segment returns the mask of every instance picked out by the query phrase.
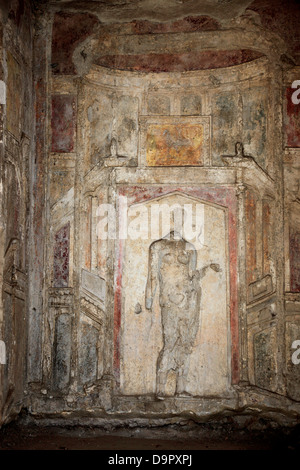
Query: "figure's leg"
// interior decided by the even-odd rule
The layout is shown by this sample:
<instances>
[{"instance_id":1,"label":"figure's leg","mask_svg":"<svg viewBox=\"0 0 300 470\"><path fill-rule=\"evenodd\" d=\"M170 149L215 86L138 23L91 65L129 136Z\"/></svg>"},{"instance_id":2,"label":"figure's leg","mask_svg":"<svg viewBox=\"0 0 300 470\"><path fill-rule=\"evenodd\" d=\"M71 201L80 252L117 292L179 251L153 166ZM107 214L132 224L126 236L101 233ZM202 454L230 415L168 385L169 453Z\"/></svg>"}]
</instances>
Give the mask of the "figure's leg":
<instances>
[{"instance_id":1,"label":"figure's leg","mask_svg":"<svg viewBox=\"0 0 300 470\"><path fill-rule=\"evenodd\" d=\"M163 336L164 344L157 361L157 373L156 394L159 396L171 396L175 394L178 371L178 367L176 345L178 338L174 324L171 327L170 322L166 319L166 315L163 315Z\"/></svg>"},{"instance_id":2,"label":"figure's leg","mask_svg":"<svg viewBox=\"0 0 300 470\"><path fill-rule=\"evenodd\" d=\"M191 356L194 346L199 327L199 313L198 308L193 312L192 318L182 324L180 333L181 341L181 349L180 353L181 361L180 366L178 370L178 374L177 393L182 393L186 391L186 385L190 367L190 360Z\"/></svg>"}]
</instances>

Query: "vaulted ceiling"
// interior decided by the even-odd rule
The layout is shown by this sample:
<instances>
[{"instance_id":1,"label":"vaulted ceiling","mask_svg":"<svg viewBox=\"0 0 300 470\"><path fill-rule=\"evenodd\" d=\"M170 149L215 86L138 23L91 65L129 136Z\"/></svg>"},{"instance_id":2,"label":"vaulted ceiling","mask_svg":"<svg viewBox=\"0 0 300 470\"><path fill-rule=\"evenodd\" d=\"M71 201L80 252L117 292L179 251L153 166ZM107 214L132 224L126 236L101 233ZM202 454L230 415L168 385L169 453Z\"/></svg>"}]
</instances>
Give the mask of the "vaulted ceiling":
<instances>
[{"instance_id":1,"label":"vaulted ceiling","mask_svg":"<svg viewBox=\"0 0 300 470\"><path fill-rule=\"evenodd\" d=\"M225 29L236 26L237 22L245 19L262 28L277 35L285 41L296 63L300 63L300 0L241 0L32 0L36 8L44 7L56 12L61 11L73 13L78 12L86 12L96 16L100 24L112 25L124 23L138 22L143 21L140 33L174 32L170 29L161 27L160 32L158 24L167 24L189 18L194 25L192 30L199 29L199 21L202 29L211 29L206 24L207 18L216 23L220 28ZM148 23L148 29L144 28Z\"/></svg>"},{"instance_id":2,"label":"vaulted ceiling","mask_svg":"<svg viewBox=\"0 0 300 470\"><path fill-rule=\"evenodd\" d=\"M252 2L251 0L147 0L48 0L51 6L67 9L87 10L99 14L102 22L125 22L140 19L165 22L183 18L187 16L191 16L208 15L220 21L227 21L242 14L245 10Z\"/></svg>"}]
</instances>

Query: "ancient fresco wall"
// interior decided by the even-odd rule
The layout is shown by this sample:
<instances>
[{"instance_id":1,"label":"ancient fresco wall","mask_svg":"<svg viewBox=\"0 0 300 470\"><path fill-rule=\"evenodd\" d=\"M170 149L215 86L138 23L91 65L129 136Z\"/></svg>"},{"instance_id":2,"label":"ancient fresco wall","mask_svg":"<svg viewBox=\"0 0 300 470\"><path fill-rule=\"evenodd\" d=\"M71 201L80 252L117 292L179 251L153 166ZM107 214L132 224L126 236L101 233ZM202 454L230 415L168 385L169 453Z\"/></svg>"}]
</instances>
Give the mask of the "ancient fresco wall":
<instances>
[{"instance_id":1,"label":"ancient fresco wall","mask_svg":"<svg viewBox=\"0 0 300 470\"><path fill-rule=\"evenodd\" d=\"M88 410L95 416L129 416L135 410L137 417L195 415L198 419L232 410L252 413L254 408L279 415L299 416L299 365L292 361L293 345L299 338L300 313L299 246L299 103L293 101L299 75L299 36L292 1L285 8L275 0L271 9L256 0L242 13L241 2L234 2L240 16L229 21L230 9L221 7L216 11L186 13L184 4L169 9L167 0L153 12L139 10L129 13L126 1L115 7L113 15L102 1L100 14L97 5L60 3L11 0L1 3L0 68L0 361L0 424L14 417L23 406L41 416L72 416ZM184 234L173 241L174 219L169 226L163 219L165 230L151 238L146 230L150 205L178 205L180 209L189 202L194 209L198 204L203 223L197 236L188 240ZM124 237L124 220L131 221L130 236ZM112 231L109 237L102 236L109 226ZM142 230L143 238L134 238Z\"/></svg>"},{"instance_id":2,"label":"ancient fresco wall","mask_svg":"<svg viewBox=\"0 0 300 470\"><path fill-rule=\"evenodd\" d=\"M286 312L281 294L283 290L282 129L281 114L282 108L281 59L286 51L281 41L275 44L273 32L265 36L253 23L244 36L241 27L228 31L216 20L206 17L156 23L145 20L106 25L93 13L69 11L54 11L48 16L41 10L34 40L34 79L36 126L35 154L32 163L32 197L31 288L29 297L28 388L30 409L42 416L51 413L64 417L88 410L97 415L108 411L115 416L129 416L133 409L141 417L194 413L198 416L250 407L259 402L266 409L280 409L285 398L298 399L294 364L290 362L288 343L295 340L298 311L294 296L298 293L297 220L291 216L286 254ZM137 210L148 211L153 201L157 204L198 204L204 221L199 238L172 240L172 227L152 238L124 238L119 231L125 219L133 220ZM23 199L12 168L8 165L9 197L19 203L8 222L7 237L22 239ZM285 145L297 147L297 110L287 109L290 128ZM12 81L17 87L23 72L19 58L11 51L8 61ZM22 128L11 115L9 132L22 135ZM133 222L131 235L145 225L145 219ZM21 98L8 90L13 109ZM109 225L117 230L107 238L102 236ZM18 250L13 242L9 252L9 258ZM12 308L11 297L6 297L6 309ZM128 208L123 212L124 197L128 197ZM8 322L6 329L8 336L13 324Z\"/></svg>"},{"instance_id":3,"label":"ancient fresco wall","mask_svg":"<svg viewBox=\"0 0 300 470\"><path fill-rule=\"evenodd\" d=\"M14 1L8 3L6 12L2 10L1 23L1 46L0 69L1 105L0 164L1 181L0 208L0 217L1 221L0 232L0 339L5 350L5 354L1 356L0 375L0 423L7 422L18 414L24 403L24 392L26 385L28 323L28 241L30 222L29 214L30 172L33 137L33 100L32 85L33 81L32 58L32 41L33 29L30 3Z\"/></svg>"},{"instance_id":4,"label":"ancient fresco wall","mask_svg":"<svg viewBox=\"0 0 300 470\"><path fill-rule=\"evenodd\" d=\"M62 410L66 407L115 406L124 412L135 403L134 399L150 400L154 409L159 406L156 398L166 399L166 409L172 410L172 400L214 396L217 400L232 400L235 394L235 386L243 381L262 390L277 392L283 387L278 374L281 366L276 352L280 311L276 292L278 280L275 258L274 207L276 199L272 178L276 172L269 133L275 124L271 119L274 102L268 97L273 77L264 58L254 62L221 70L193 72L183 75L145 74L115 71L94 66L82 82L56 74L52 78L51 110L51 151L49 155L49 201L50 205L47 296L49 309L46 315L43 406L37 399L35 406L45 408L49 394L56 397L50 404ZM164 237L172 234L172 227L152 239L147 232L142 238L120 236L119 228L138 213L145 215L154 200L156 204L198 204L204 217L203 239L167 241ZM145 230L145 218L131 226L132 231ZM194 408L196 402L186 401L176 405ZM149 278L156 278L156 289L149 288ZM164 250L170 250L168 261L164 262ZM128 203L126 215L123 210L124 196ZM101 235L113 228L108 238Z\"/></svg>"},{"instance_id":5,"label":"ancient fresco wall","mask_svg":"<svg viewBox=\"0 0 300 470\"><path fill-rule=\"evenodd\" d=\"M300 166L299 137L299 106L297 97L298 95L296 83L299 73L299 67L295 67L286 73L284 83L283 93L284 99L285 144L284 160L285 212L285 224L284 228L285 238L285 299L286 329L285 333L286 341L286 358L287 392L288 396L295 400L299 400L299 392L300 376L299 368L292 359L294 342L299 335L299 327L300 323L299 308L300 303L299 290L299 268L300 264L299 255L299 235L300 231L299 206L300 197L299 188Z\"/></svg>"}]
</instances>

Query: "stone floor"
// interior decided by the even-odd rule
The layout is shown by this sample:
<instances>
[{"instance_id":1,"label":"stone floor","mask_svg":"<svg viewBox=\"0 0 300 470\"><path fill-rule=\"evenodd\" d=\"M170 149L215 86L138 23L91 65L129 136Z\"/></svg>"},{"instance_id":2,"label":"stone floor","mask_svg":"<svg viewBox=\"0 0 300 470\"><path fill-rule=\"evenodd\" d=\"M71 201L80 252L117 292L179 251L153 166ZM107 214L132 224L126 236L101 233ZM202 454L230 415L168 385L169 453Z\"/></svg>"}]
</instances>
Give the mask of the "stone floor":
<instances>
[{"instance_id":1,"label":"stone floor","mask_svg":"<svg viewBox=\"0 0 300 470\"><path fill-rule=\"evenodd\" d=\"M168 430L157 432L154 438L145 438L145 430L124 430L120 433L100 432L100 435L91 428L56 428L21 426L17 424L11 424L4 427L0 433L0 450L121 450L147 450L151 451L172 450L291 450L300 450L300 431L299 426L289 431L279 429L264 431L263 433L251 432L241 429L232 433L224 431L223 436L220 431L214 432L211 427L207 428L207 433L203 432L203 426L200 433L201 437L197 438L184 437L168 439ZM165 437L160 437L160 433Z\"/></svg>"}]
</instances>

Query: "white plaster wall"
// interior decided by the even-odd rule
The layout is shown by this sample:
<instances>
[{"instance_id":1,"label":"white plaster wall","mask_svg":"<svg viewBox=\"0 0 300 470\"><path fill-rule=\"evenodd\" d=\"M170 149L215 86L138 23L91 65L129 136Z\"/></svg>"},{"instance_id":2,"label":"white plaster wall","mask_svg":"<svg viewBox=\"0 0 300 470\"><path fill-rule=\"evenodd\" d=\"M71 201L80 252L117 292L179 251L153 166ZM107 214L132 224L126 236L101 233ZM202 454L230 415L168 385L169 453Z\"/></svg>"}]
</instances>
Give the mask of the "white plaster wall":
<instances>
[{"instance_id":1,"label":"white plaster wall","mask_svg":"<svg viewBox=\"0 0 300 470\"><path fill-rule=\"evenodd\" d=\"M203 204L199 201L183 196L175 194L160 198L154 203L165 204L202 204L204 211L204 237L199 236L201 244L195 239L189 240L197 248L197 270L210 263L219 263L222 272L216 272L210 269L201 281L202 293L200 311L200 324L191 357L185 392L194 396L209 396L223 394L228 391L230 378L230 351L229 336L227 263L226 250L226 213L224 209L213 205ZM145 308L145 288L147 283L149 246L154 241L148 238L143 240L133 240L128 237L125 243L122 277L122 311L121 344L120 383L121 392L130 395L155 393L156 379L156 361L163 344L158 291L155 296L152 312ZM142 306L142 313L135 313L135 308L138 303ZM151 201L139 205L149 208ZM134 206L128 210L129 219Z\"/></svg>"}]
</instances>

